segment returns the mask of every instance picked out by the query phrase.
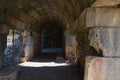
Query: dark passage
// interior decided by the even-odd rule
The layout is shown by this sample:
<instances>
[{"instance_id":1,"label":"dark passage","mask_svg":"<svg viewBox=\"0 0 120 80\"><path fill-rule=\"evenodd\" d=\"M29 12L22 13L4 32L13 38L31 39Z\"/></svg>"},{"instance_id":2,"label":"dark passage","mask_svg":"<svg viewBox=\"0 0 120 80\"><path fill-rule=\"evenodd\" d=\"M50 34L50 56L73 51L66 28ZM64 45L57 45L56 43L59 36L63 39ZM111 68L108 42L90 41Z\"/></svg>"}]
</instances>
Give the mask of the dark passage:
<instances>
[{"instance_id":1,"label":"dark passage","mask_svg":"<svg viewBox=\"0 0 120 80\"><path fill-rule=\"evenodd\" d=\"M64 56L64 33L63 35L64 31L64 30L61 24L55 21L46 21L48 22L44 22L41 26L42 26L41 31L41 43L40 41L41 45L41 54L44 55L50 55L48 56L53 55L57 55L55 56L59 55Z\"/></svg>"}]
</instances>

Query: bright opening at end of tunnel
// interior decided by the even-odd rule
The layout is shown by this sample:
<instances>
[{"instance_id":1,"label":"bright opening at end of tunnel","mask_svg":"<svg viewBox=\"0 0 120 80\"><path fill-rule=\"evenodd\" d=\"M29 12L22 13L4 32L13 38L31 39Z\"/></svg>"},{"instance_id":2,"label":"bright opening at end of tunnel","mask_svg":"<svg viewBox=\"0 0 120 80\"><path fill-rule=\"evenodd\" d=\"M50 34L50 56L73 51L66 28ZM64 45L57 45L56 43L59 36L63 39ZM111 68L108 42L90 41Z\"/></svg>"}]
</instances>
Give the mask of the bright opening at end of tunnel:
<instances>
[{"instance_id":1,"label":"bright opening at end of tunnel","mask_svg":"<svg viewBox=\"0 0 120 80\"><path fill-rule=\"evenodd\" d=\"M28 67L57 67L64 66L68 66L68 64L66 63L61 63L49 62L25 62L20 64L19 65L19 66Z\"/></svg>"}]
</instances>

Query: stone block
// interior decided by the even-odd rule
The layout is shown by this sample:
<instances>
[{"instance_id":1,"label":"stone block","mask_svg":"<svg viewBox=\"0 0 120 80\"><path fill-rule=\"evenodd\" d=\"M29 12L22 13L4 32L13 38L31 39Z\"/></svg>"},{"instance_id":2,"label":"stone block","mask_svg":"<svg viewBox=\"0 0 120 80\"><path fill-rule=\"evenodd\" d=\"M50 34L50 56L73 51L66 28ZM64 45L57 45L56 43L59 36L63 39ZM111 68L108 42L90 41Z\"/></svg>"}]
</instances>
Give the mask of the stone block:
<instances>
[{"instance_id":1,"label":"stone block","mask_svg":"<svg viewBox=\"0 0 120 80\"><path fill-rule=\"evenodd\" d=\"M75 56L76 54L76 45L77 47L76 36L75 35L71 35L68 30L67 32L66 30L65 35L65 41L66 45L65 43L66 49L65 48L66 54L66 58L70 58Z\"/></svg>"},{"instance_id":2,"label":"stone block","mask_svg":"<svg viewBox=\"0 0 120 80\"><path fill-rule=\"evenodd\" d=\"M87 9L86 20L86 27L120 27L120 9L118 8L89 8Z\"/></svg>"},{"instance_id":3,"label":"stone block","mask_svg":"<svg viewBox=\"0 0 120 80\"><path fill-rule=\"evenodd\" d=\"M120 34L119 36L120 32L120 28L92 28L90 31L89 35L90 45L94 47L97 51L101 49L103 53L103 56L116 57L120 57Z\"/></svg>"},{"instance_id":4,"label":"stone block","mask_svg":"<svg viewBox=\"0 0 120 80\"><path fill-rule=\"evenodd\" d=\"M86 57L86 62L85 75L84 80L120 80L120 63L119 65L120 61L120 58L108 58L100 57L96 57L88 56L90 57Z\"/></svg>"}]
</instances>

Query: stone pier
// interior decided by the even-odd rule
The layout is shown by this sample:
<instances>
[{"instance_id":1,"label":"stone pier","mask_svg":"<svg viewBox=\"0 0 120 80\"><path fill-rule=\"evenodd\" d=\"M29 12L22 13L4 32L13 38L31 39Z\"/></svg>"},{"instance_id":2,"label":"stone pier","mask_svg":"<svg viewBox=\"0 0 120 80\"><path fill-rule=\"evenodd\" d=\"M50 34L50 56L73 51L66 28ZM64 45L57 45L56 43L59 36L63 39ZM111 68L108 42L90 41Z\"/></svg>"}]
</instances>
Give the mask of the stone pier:
<instances>
[{"instance_id":1,"label":"stone pier","mask_svg":"<svg viewBox=\"0 0 120 80\"><path fill-rule=\"evenodd\" d=\"M31 30L26 30L25 29L24 34L23 42L25 46L24 53L25 51L25 57L23 61L27 61L33 57L33 44L34 46L33 41L33 33L29 31Z\"/></svg>"},{"instance_id":2,"label":"stone pier","mask_svg":"<svg viewBox=\"0 0 120 80\"><path fill-rule=\"evenodd\" d=\"M76 56L76 49L77 45L76 36L71 34L70 31L66 30L64 36L65 34L65 48L66 56L67 60L69 58L75 58Z\"/></svg>"},{"instance_id":3,"label":"stone pier","mask_svg":"<svg viewBox=\"0 0 120 80\"><path fill-rule=\"evenodd\" d=\"M8 27L7 25L0 24L0 69L2 69L4 61L4 51L6 47L7 41Z\"/></svg>"},{"instance_id":4,"label":"stone pier","mask_svg":"<svg viewBox=\"0 0 120 80\"><path fill-rule=\"evenodd\" d=\"M120 60L120 27L120 9L118 8L107 8L101 7L103 8L88 8L86 11L86 27L89 28L89 34L90 46L94 47L98 53L99 54L101 50L101 53L103 57L93 56L86 57L86 62L85 75L84 80L120 80L120 64L119 66Z\"/></svg>"}]
</instances>

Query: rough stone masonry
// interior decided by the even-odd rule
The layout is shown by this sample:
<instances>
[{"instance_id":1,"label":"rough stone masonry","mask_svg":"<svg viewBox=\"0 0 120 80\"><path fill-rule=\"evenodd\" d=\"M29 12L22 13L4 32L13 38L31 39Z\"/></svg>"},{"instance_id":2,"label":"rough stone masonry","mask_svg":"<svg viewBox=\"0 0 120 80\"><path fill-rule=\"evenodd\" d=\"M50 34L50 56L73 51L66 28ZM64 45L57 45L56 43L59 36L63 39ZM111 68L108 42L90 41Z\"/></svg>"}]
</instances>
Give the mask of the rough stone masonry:
<instances>
[{"instance_id":1,"label":"rough stone masonry","mask_svg":"<svg viewBox=\"0 0 120 80\"><path fill-rule=\"evenodd\" d=\"M99 54L100 50L102 51L102 56L104 57L92 56L86 57L86 62L85 75L84 80L120 80L120 57L120 35L119 37L120 31L119 21L120 17L120 12L119 8L108 8L104 7L98 8L99 7L95 8L91 8L87 9L86 20L86 27L90 28L89 29L89 35L90 45L94 47Z\"/></svg>"},{"instance_id":2,"label":"rough stone masonry","mask_svg":"<svg viewBox=\"0 0 120 80\"><path fill-rule=\"evenodd\" d=\"M87 56L86 63L86 70L85 75L86 75L84 80L120 80L120 66L119 61L120 63L120 58L112 58L98 57L89 56L88 58Z\"/></svg>"}]
</instances>

